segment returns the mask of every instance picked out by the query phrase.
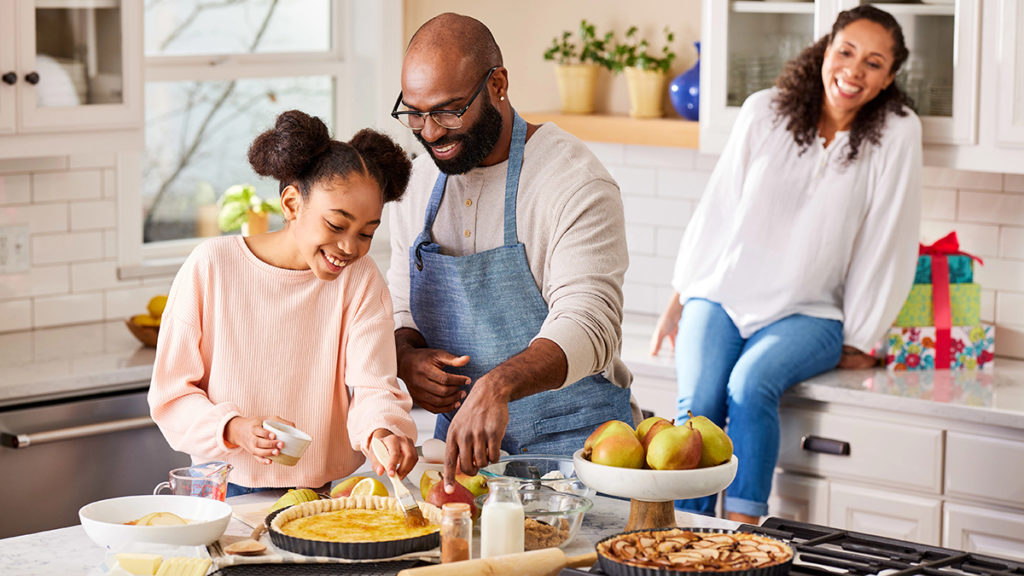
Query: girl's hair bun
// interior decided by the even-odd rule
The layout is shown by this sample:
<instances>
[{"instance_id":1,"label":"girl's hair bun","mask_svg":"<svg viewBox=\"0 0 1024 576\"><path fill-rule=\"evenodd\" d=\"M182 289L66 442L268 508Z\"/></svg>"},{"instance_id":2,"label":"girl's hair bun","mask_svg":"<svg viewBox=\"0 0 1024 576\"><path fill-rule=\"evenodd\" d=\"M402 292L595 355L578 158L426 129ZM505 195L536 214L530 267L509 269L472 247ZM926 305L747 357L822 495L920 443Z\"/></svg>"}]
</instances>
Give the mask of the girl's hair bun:
<instances>
[{"instance_id":1,"label":"girl's hair bun","mask_svg":"<svg viewBox=\"0 0 1024 576\"><path fill-rule=\"evenodd\" d=\"M371 129L362 129L354 135L349 144L358 151L369 172L376 177L383 193L385 202L398 201L404 193L410 177L411 167L411 162L405 151L388 136Z\"/></svg>"},{"instance_id":2,"label":"girl's hair bun","mask_svg":"<svg viewBox=\"0 0 1024 576\"><path fill-rule=\"evenodd\" d=\"M298 110L290 110L279 115L273 128L262 133L254 141L248 150L248 159L254 170L259 175L273 177L284 185L299 179L314 164L319 156L329 149L332 140L327 127L323 121Z\"/></svg>"}]
</instances>

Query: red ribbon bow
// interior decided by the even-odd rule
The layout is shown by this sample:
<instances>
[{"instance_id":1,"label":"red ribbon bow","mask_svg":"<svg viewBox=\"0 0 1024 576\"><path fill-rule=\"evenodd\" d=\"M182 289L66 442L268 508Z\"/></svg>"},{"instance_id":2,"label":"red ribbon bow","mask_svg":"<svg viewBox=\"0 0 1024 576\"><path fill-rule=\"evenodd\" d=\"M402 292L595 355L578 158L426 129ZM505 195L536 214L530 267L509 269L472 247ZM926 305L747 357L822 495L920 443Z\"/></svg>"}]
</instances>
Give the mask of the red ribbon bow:
<instances>
[{"instance_id":1,"label":"red ribbon bow","mask_svg":"<svg viewBox=\"0 0 1024 576\"><path fill-rule=\"evenodd\" d=\"M950 333L951 323L951 301L949 283L948 255L965 255L983 264L982 258L961 251L955 230L930 245L919 244L919 255L932 255L931 267L934 323L936 330L935 355L935 368L940 369L949 369L952 362L952 349Z\"/></svg>"}]
</instances>

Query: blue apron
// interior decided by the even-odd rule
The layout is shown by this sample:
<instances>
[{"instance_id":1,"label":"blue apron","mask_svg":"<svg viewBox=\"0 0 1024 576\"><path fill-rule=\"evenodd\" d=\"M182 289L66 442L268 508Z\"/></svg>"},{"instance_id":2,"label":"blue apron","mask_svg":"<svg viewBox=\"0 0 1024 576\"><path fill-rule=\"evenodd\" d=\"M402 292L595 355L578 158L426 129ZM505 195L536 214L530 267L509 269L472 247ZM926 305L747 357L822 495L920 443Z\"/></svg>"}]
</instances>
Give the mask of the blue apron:
<instances>
[{"instance_id":1,"label":"blue apron","mask_svg":"<svg viewBox=\"0 0 1024 576\"><path fill-rule=\"evenodd\" d=\"M526 122L515 113L506 182L504 216L504 245L490 250L460 257L445 255L432 239L431 229L444 194L447 176L443 171L436 180L426 212L424 228L410 249L410 305L413 318L428 347L445 350L457 356L468 355L471 361L462 368L448 368L451 372L467 376L474 382L500 364L524 350L538 333L549 311L529 267L524 245L517 240L516 200L526 138ZM582 447L587 436L601 423L615 418L633 424L629 390L616 386L599 374L594 374L559 390L541 392L509 403L509 421L501 447L511 455L525 452L568 455ZM434 438L445 439L454 412L437 415Z\"/></svg>"}]
</instances>

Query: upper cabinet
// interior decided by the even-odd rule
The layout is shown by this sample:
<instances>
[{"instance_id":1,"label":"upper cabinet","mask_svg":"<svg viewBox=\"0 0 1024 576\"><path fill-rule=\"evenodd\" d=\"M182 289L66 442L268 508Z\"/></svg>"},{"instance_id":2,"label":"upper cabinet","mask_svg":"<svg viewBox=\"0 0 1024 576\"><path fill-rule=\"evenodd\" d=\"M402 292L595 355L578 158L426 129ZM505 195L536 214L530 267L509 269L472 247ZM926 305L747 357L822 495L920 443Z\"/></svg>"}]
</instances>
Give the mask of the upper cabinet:
<instances>
[{"instance_id":1,"label":"upper cabinet","mask_svg":"<svg viewBox=\"0 0 1024 576\"><path fill-rule=\"evenodd\" d=\"M0 152L6 153L11 146L37 148L34 152L63 153L75 151L74 141L84 142L86 130L91 134L142 127L142 33L141 2L130 0L0 0ZM75 139L52 138L56 134L78 133ZM16 143L7 136L19 135Z\"/></svg>"},{"instance_id":2,"label":"upper cabinet","mask_svg":"<svg viewBox=\"0 0 1024 576\"><path fill-rule=\"evenodd\" d=\"M900 23L911 55L896 79L913 100L922 121L926 164L963 169L1009 172L1024 171L1024 159L1018 146L1024 146L1024 7L1018 0L994 0L983 4L980 0L924 0L916 2L884 1L869 2L892 14ZM754 91L770 87L786 62L815 40L828 33L839 12L868 2L857 0L771 1L703 0L702 65L701 140L701 151L716 153L722 150L742 101Z\"/></svg>"}]
</instances>

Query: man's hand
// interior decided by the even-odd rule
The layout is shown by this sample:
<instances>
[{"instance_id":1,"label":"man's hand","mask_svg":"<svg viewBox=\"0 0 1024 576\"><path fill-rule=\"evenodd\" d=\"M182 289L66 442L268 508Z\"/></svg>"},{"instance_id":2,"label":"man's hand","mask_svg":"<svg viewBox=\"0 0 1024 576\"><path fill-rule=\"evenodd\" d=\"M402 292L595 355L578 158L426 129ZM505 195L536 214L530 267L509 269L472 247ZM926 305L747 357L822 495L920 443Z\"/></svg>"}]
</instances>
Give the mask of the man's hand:
<instances>
[{"instance_id":1,"label":"man's hand","mask_svg":"<svg viewBox=\"0 0 1024 576\"><path fill-rule=\"evenodd\" d=\"M463 406L455 416L449 426L447 436L444 472L445 490L450 493L455 481L455 475L459 468L463 473L471 476L476 474L478 469L498 460L500 455L500 447L509 419L508 407L509 399L496 391L488 379L493 372L479 379L474 385Z\"/></svg>"},{"instance_id":2,"label":"man's hand","mask_svg":"<svg viewBox=\"0 0 1024 576\"><path fill-rule=\"evenodd\" d=\"M849 346L843 346L842 354L838 366L841 369L851 369L853 370L874 368L878 362L876 358L864 353L857 349Z\"/></svg>"},{"instance_id":3,"label":"man's hand","mask_svg":"<svg viewBox=\"0 0 1024 576\"><path fill-rule=\"evenodd\" d=\"M416 404L433 413L443 413L451 411L458 407L466 394L460 388L471 384L468 377L449 373L444 368L465 366L471 359L467 356L455 356L443 350L428 348L424 339L419 332L410 328L401 328L395 331L396 348L398 363L398 377L403 380L412 398Z\"/></svg>"},{"instance_id":4,"label":"man's hand","mask_svg":"<svg viewBox=\"0 0 1024 576\"><path fill-rule=\"evenodd\" d=\"M225 427L224 438L227 444L240 447L252 455L258 462L268 465L272 463L268 456L276 456L284 446L283 442L276 439L276 435L272 432L263 428L261 423L265 420L274 420L294 427L294 423L278 416L267 417L247 418L236 416L229 421Z\"/></svg>"}]
</instances>

